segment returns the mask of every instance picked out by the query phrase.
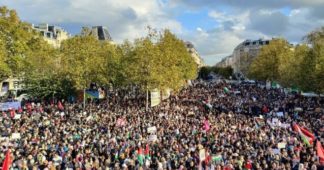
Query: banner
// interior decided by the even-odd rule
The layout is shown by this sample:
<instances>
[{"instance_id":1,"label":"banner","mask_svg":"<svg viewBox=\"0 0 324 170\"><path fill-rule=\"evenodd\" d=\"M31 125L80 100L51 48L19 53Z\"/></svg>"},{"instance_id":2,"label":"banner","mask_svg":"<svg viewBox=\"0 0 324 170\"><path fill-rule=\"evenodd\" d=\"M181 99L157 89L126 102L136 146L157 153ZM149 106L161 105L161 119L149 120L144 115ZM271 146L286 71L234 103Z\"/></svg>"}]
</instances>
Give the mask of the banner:
<instances>
[{"instance_id":1,"label":"banner","mask_svg":"<svg viewBox=\"0 0 324 170\"><path fill-rule=\"evenodd\" d=\"M155 89L150 92L151 94L151 107L153 107L159 105L161 101L160 100L160 94L159 90Z\"/></svg>"},{"instance_id":2,"label":"banner","mask_svg":"<svg viewBox=\"0 0 324 170\"><path fill-rule=\"evenodd\" d=\"M20 107L21 109L21 103L19 102L7 102L3 103L0 103L0 111L7 111L11 109L18 110Z\"/></svg>"},{"instance_id":3,"label":"banner","mask_svg":"<svg viewBox=\"0 0 324 170\"><path fill-rule=\"evenodd\" d=\"M283 117L284 115L284 113L282 112L278 112L275 114L279 117Z\"/></svg>"},{"instance_id":4,"label":"banner","mask_svg":"<svg viewBox=\"0 0 324 170\"><path fill-rule=\"evenodd\" d=\"M168 99L170 97L171 93L171 89L167 88L169 89L167 89L163 91L162 92L162 100Z\"/></svg>"},{"instance_id":5,"label":"banner","mask_svg":"<svg viewBox=\"0 0 324 170\"><path fill-rule=\"evenodd\" d=\"M103 89L99 88L98 90L86 90L84 95L87 100L89 98L94 99L104 99L105 97L105 91Z\"/></svg>"},{"instance_id":6,"label":"banner","mask_svg":"<svg viewBox=\"0 0 324 170\"><path fill-rule=\"evenodd\" d=\"M152 126L152 127L147 128L147 132L150 133L155 133L157 130L156 126Z\"/></svg>"},{"instance_id":7,"label":"banner","mask_svg":"<svg viewBox=\"0 0 324 170\"><path fill-rule=\"evenodd\" d=\"M204 161L206 158L206 154L205 149L200 149L199 153L199 157L200 161Z\"/></svg>"},{"instance_id":8,"label":"banner","mask_svg":"<svg viewBox=\"0 0 324 170\"><path fill-rule=\"evenodd\" d=\"M277 144L278 149L281 149L286 148L286 143L282 142Z\"/></svg>"}]
</instances>

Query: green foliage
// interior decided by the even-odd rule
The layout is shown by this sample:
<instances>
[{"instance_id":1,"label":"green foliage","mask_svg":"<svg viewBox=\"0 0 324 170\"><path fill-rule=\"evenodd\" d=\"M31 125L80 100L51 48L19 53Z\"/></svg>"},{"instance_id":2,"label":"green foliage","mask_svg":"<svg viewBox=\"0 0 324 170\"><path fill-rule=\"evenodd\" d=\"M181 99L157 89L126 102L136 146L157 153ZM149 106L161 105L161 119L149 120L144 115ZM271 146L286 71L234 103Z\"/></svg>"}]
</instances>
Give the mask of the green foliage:
<instances>
[{"instance_id":1,"label":"green foliage","mask_svg":"<svg viewBox=\"0 0 324 170\"><path fill-rule=\"evenodd\" d=\"M229 66L225 67L208 66L203 66L205 67L201 67L199 73L200 78L205 79L207 79L208 75L212 72L221 76L227 79L228 79L232 76L234 71L233 72L233 68Z\"/></svg>"},{"instance_id":2,"label":"green foliage","mask_svg":"<svg viewBox=\"0 0 324 170\"><path fill-rule=\"evenodd\" d=\"M278 39L270 41L270 45L262 47L259 56L254 60L249 69L249 77L259 80L265 80L278 81L282 85L288 87L298 87L304 91L313 91L319 93L324 93L324 26L322 28L314 31L308 34L305 38L307 44L303 44L292 47L288 44L286 40L282 39Z\"/></svg>"},{"instance_id":3,"label":"green foliage","mask_svg":"<svg viewBox=\"0 0 324 170\"><path fill-rule=\"evenodd\" d=\"M175 91L179 90L184 84L185 80L194 79L196 76L197 70L197 66L187 50L183 41L179 40L176 36L166 29L162 34L158 35L154 32L150 32L148 36L137 40L132 44L129 42L125 42L121 47L123 64L127 65L127 69L124 73L128 79L129 83L140 86L143 90L148 89L155 89L155 88L163 90L169 88L173 89Z\"/></svg>"},{"instance_id":4,"label":"green foliage","mask_svg":"<svg viewBox=\"0 0 324 170\"><path fill-rule=\"evenodd\" d=\"M271 80L269 81L277 80L280 78L279 67L280 59L283 57L287 56L291 47L291 45L284 39L275 39L271 41L269 45L265 46L262 47L258 56L252 63L249 68L248 78L249 77L258 80L264 80L262 81Z\"/></svg>"},{"instance_id":5,"label":"green foliage","mask_svg":"<svg viewBox=\"0 0 324 170\"><path fill-rule=\"evenodd\" d=\"M234 71L232 67L228 66L226 67L221 67L219 68L215 67L215 71L213 71L217 74L218 74L227 79L231 77L232 76Z\"/></svg>"},{"instance_id":6,"label":"green foliage","mask_svg":"<svg viewBox=\"0 0 324 170\"><path fill-rule=\"evenodd\" d=\"M66 76L70 81L74 82L75 88L79 89L83 89L88 87L91 82L95 82L98 78L99 74L98 64L102 61L98 54L100 51L100 47L101 45L99 41L92 36L76 36L63 42L61 46L61 67Z\"/></svg>"},{"instance_id":7,"label":"green foliage","mask_svg":"<svg viewBox=\"0 0 324 170\"><path fill-rule=\"evenodd\" d=\"M208 66L204 66L200 68L199 73L199 77L203 79L207 79L208 75L213 71L213 67Z\"/></svg>"},{"instance_id":8,"label":"green foliage","mask_svg":"<svg viewBox=\"0 0 324 170\"><path fill-rule=\"evenodd\" d=\"M321 28L310 33L306 36L306 41L310 46L310 48L307 54L303 59L301 66L302 70L301 69L301 74L303 75L300 82L300 85L303 90L307 90L312 91L319 93L324 93L324 27Z\"/></svg>"},{"instance_id":9,"label":"green foliage","mask_svg":"<svg viewBox=\"0 0 324 170\"><path fill-rule=\"evenodd\" d=\"M32 29L31 25L27 23L21 22L16 12L5 7L0 7L0 80L10 76L22 79L28 94L35 97L44 98L50 98L54 93L57 98L60 95L65 97L73 93L75 90L87 88L92 81L104 86L112 86L116 88L126 87L130 85L135 85L140 87L144 90L157 88L163 90L170 88L176 91L180 89L187 80L196 78L197 70L197 66L190 54L187 50L183 41L178 38L167 29L160 33L151 29L148 35L135 41L134 43L126 42L120 45L115 45L108 42L101 42L92 36L76 36L65 41L61 45L60 49L55 49L50 45Z\"/></svg>"}]
</instances>

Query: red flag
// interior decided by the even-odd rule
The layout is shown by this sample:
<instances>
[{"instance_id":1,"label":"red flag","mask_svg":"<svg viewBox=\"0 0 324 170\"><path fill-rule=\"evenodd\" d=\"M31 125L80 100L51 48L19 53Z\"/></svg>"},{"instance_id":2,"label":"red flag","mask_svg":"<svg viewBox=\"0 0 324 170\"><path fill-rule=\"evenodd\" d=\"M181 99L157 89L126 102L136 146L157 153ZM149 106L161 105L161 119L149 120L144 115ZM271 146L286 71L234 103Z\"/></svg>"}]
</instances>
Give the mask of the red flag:
<instances>
[{"instance_id":1,"label":"red flag","mask_svg":"<svg viewBox=\"0 0 324 170\"><path fill-rule=\"evenodd\" d=\"M317 141L316 145L317 155L319 158L319 160L320 164L324 165L324 150L320 142L321 141Z\"/></svg>"},{"instance_id":2,"label":"red flag","mask_svg":"<svg viewBox=\"0 0 324 170\"><path fill-rule=\"evenodd\" d=\"M10 150L9 148L8 151L7 151L5 159L2 166L2 170L9 170L9 169L11 165L12 161L10 155L11 157Z\"/></svg>"},{"instance_id":3,"label":"red flag","mask_svg":"<svg viewBox=\"0 0 324 170\"><path fill-rule=\"evenodd\" d=\"M60 111L64 110L64 108L61 102L59 100L58 105L59 110L62 110Z\"/></svg>"},{"instance_id":4,"label":"red flag","mask_svg":"<svg viewBox=\"0 0 324 170\"><path fill-rule=\"evenodd\" d=\"M21 107L18 108L18 113L22 113L23 111Z\"/></svg>"},{"instance_id":5,"label":"red flag","mask_svg":"<svg viewBox=\"0 0 324 170\"><path fill-rule=\"evenodd\" d=\"M144 153L145 156L149 156L149 149L150 151L149 146L147 143L146 146Z\"/></svg>"}]
</instances>

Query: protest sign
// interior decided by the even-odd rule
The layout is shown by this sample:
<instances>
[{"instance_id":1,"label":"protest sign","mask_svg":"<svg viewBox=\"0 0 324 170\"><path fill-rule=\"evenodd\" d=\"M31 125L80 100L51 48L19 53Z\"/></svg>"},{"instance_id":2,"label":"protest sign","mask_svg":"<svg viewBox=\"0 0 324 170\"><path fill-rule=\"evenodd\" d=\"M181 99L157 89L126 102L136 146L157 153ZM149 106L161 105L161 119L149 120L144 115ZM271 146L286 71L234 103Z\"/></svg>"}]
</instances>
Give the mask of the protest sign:
<instances>
[{"instance_id":1,"label":"protest sign","mask_svg":"<svg viewBox=\"0 0 324 170\"><path fill-rule=\"evenodd\" d=\"M157 137L157 135L150 135L149 137L149 141L152 142L154 142L158 140Z\"/></svg>"},{"instance_id":2,"label":"protest sign","mask_svg":"<svg viewBox=\"0 0 324 170\"><path fill-rule=\"evenodd\" d=\"M14 118L16 120L20 119L21 118L21 114L16 114Z\"/></svg>"},{"instance_id":3,"label":"protest sign","mask_svg":"<svg viewBox=\"0 0 324 170\"><path fill-rule=\"evenodd\" d=\"M147 128L147 132L150 133L155 133L157 130L156 126L152 126L152 127Z\"/></svg>"},{"instance_id":4,"label":"protest sign","mask_svg":"<svg viewBox=\"0 0 324 170\"><path fill-rule=\"evenodd\" d=\"M20 133L12 133L11 138L11 139L15 140L16 139L20 139L21 137Z\"/></svg>"},{"instance_id":5,"label":"protest sign","mask_svg":"<svg viewBox=\"0 0 324 170\"><path fill-rule=\"evenodd\" d=\"M278 112L275 114L279 117L283 117L284 116L283 112Z\"/></svg>"},{"instance_id":6,"label":"protest sign","mask_svg":"<svg viewBox=\"0 0 324 170\"><path fill-rule=\"evenodd\" d=\"M280 149L285 148L286 148L286 143L280 142L282 143L278 143L277 147Z\"/></svg>"},{"instance_id":7,"label":"protest sign","mask_svg":"<svg viewBox=\"0 0 324 170\"><path fill-rule=\"evenodd\" d=\"M205 149L200 149L199 153L199 157L200 161L204 161L206 158L206 156Z\"/></svg>"}]
</instances>

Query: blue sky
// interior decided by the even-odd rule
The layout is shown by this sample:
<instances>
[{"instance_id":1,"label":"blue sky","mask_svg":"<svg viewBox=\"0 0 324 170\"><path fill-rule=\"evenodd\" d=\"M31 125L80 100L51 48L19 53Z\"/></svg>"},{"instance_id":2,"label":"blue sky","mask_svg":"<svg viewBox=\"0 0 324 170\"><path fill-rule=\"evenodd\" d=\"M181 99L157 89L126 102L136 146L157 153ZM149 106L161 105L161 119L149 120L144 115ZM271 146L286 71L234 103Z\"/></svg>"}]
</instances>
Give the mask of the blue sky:
<instances>
[{"instance_id":1,"label":"blue sky","mask_svg":"<svg viewBox=\"0 0 324 170\"><path fill-rule=\"evenodd\" d=\"M16 9L22 20L37 24L38 23L44 23L55 24L62 27L72 34L78 34L83 26L104 25L108 28L112 37L117 43L121 43L126 39L131 40L143 36L147 33L146 26L150 26L154 28L161 29L168 28L183 40L192 42L207 65L214 65L223 58L231 54L233 50L238 44L246 39L257 39L261 38L270 39L273 37L283 37L294 43L299 43L306 34L311 31L324 25L324 0L318 0L216 0L143 0L139 1L129 0L36 0L29 1L19 0L1 0L0 5L5 5L12 9Z\"/></svg>"}]
</instances>

